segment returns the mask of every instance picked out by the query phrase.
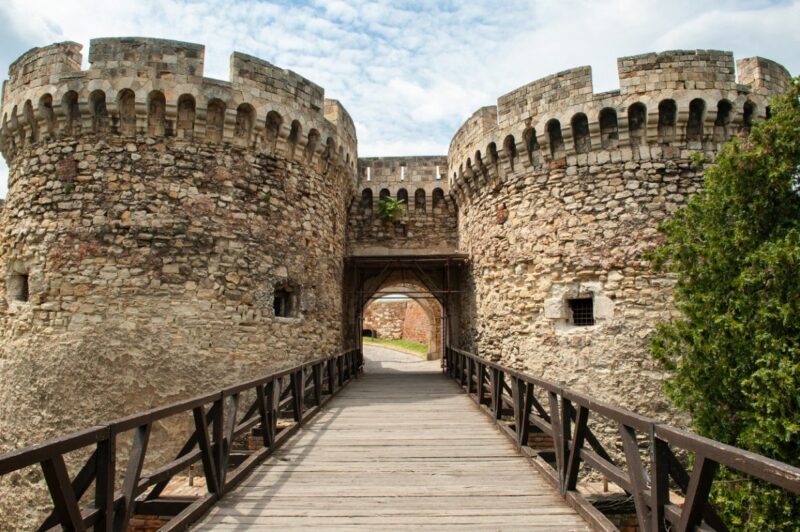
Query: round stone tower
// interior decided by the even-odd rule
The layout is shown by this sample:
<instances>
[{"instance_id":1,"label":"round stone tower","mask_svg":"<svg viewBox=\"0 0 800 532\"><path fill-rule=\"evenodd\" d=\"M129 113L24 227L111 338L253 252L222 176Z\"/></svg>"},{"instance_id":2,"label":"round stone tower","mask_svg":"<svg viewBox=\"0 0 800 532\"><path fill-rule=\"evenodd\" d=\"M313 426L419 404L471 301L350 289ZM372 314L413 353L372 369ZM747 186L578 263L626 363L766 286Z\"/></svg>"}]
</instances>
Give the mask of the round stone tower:
<instances>
[{"instance_id":1,"label":"round stone tower","mask_svg":"<svg viewBox=\"0 0 800 532\"><path fill-rule=\"evenodd\" d=\"M0 448L7 449L231 383L262 372L342 350L342 287L347 202L352 194L357 148L354 123L339 102L324 99L324 89L292 72L237 52L230 58L230 82L203 78L204 46L187 43L137 38L92 40L88 70L82 72L80 45L68 42L31 50L12 64L3 91L0 145L10 168L9 191L0 222L0 381Z\"/></svg>"},{"instance_id":2,"label":"round stone tower","mask_svg":"<svg viewBox=\"0 0 800 532\"><path fill-rule=\"evenodd\" d=\"M640 413L681 422L664 397L661 382L666 376L651 359L647 348L657 322L672 317L672 277L653 272L645 255L661 241L656 226L679 208L702 184L703 163L712 161L721 144L734 135L746 136L753 122L769 115L769 96L785 91L792 79L783 67L763 58L742 59L735 64L731 53L700 50L648 54L618 59L620 90L594 94L589 66L565 71L528 84L499 98L497 105L480 109L459 129L449 148L450 190L459 207L459 244L471 259L462 312L465 347L515 365Z\"/></svg>"}]
</instances>

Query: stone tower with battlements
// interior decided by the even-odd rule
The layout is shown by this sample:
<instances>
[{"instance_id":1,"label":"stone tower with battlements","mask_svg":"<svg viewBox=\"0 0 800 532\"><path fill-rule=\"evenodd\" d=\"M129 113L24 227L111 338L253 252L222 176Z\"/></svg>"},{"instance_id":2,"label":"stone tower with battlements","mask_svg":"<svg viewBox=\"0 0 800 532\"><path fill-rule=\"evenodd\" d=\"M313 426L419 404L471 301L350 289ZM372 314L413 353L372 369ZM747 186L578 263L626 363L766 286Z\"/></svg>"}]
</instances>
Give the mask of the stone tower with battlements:
<instances>
[{"instance_id":1,"label":"stone tower with battlements","mask_svg":"<svg viewBox=\"0 0 800 532\"><path fill-rule=\"evenodd\" d=\"M703 168L731 136L746 137L753 124L768 117L770 96L784 92L792 80L783 67L761 57L734 61L730 52L677 51L620 58L620 90L594 94L589 66L565 71L521 87L474 113L454 135L447 156L358 159L355 125L341 103L325 99L322 88L294 73L238 52L231 56L229 82L203 77L204 46L136 37L92 40L87 71L81 70L81 45L68 42L31 50L11 65L2 93L0 148L9 166L9 192L0 217L0 451L167 402L352 345L361 310L354 310L355 277L348 274L346 258L456 257L464 263L457 304L439 330L447 342L502 361L636 411L680 424L687 421L666 402L660 387L666 375L651 360L646 347L658 321L672 317L672 277L652 271L645 254L659 244L658 224L680 208L701 185ZM406 209L394 220L381 219L377 212L381 197L402 199ZM0 515L9 515L12 507L38 502L0 499ZM158 425L154 439L177 429ZM42 484L40 477L14 480Z\"/></svg>"}]
</instances>

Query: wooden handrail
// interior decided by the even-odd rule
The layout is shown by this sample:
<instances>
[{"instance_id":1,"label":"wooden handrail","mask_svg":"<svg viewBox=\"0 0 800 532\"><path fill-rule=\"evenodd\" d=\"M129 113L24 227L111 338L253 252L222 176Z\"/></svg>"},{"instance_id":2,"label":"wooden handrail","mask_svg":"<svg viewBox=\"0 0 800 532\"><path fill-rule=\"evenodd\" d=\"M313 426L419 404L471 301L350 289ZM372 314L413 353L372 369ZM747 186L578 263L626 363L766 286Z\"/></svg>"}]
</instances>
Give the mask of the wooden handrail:
<instances>
[{"instance_id":1,"label":"wooden handrail","mask_svg":"<svg viewBox=\"0 0 800 532\"><path fill-rule=\"evenodd\" d=\"M633 497L640 530L662 532L669 528L681 531L692 530L697 526L725 532L727 528L707 499L719 464L751 476L795 494L800 494L800 468L663 424L656 420L595 399L585 394L501 365L465 351L447 347L442 368L504 431L560 491L563 497L599 529L616 530L577 490L578 471L581 463L599 472ZM588 425L590 415L616 424L624 452L624 469L615 462ZM544 433L553 439L553 460L546 460L528 444L530 432ZM679 461L674 450L694 453L694 465L690 475ZM670 480L677 486L685 500L682 509L670 502ZM644 439L649 442L649 461L642 460L638 442ZM547 398L547 405L542 405L533 392L540 388Z\"/></svg>"},{"instance_id":2,"label":"wooden handrail","mask_svg":"<svg viewBox=\"0 0 800 532\"><path fill-rule=\"evenodd\" d=\"M164 530L184 529L247 475L249 471L280 446L347 384L363 372L363 356L360 350L354 349L333 356L321 358L203 395L128 416L0 455L0 476L37 464L41 466L53 504L53 511L43 522L41 528L47 529L60 525L66 530L125 531L132 515L150 512L171 518ZM153 423L176 415L192 413L195 429L174 460L145 475L142 470L147 453ZM161 494L172 478L198 461L202 461L207 490L205 495L192 498L162 498ZM234 438L256 427L260 429L263 444L235 467L229 466ZM121 490L115 490L117 440L127 432L133 433L131 452L123 470ZM72 480L67 474L64 454L93 446L94 450ZM254 392L255 402L240 415L239 399L244 392ZM93 482L95 487L93 500L82 500Z\"/></svg>"}]
</instances>

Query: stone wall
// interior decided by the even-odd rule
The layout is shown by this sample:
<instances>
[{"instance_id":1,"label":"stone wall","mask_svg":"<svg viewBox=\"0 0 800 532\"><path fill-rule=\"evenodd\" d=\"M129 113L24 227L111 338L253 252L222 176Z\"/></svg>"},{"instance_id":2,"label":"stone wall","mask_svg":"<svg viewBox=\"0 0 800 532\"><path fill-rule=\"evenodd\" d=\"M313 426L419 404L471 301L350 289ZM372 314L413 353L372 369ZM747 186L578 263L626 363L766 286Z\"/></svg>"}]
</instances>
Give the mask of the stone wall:
<instances>
[{"instance_id":1,"label":"stone wall","mask_svg":"<svg viewBox=\"0 0 800 532\"><path fill-rule=\"evenodd\" d=\"M682 425L688 420L665 399L661 386L667 375L652 359L647 348L657 322L673 317L672 276L653 272L645 255L661 242L656 226L682 206L702 183L702 170L690 160L695 152L711 162L722 142L734 135L746 135L753 121L764 117L769 103L767 96L789 83L787 71L767 60L744 60L746 80L765 80L752 87L736 83L732 55L722 51L677 51L619 59L621 90L594 95L588 66L566 71L522 87L499 99L496 107L483 107L464 123L450 145L448 175L459 210L459 249L470 256L460 316L464 347L643 414ZM579 306L589 303L589 319L583 323Z\"/></svg>"},{"instance_id":2,"label":"stone wall","mask_svg":"<svg viewBox=\"0 0 800 532\"><path fill-rule=\"evenodd\" d=\"M370 303L364 311L364 328L373 331L375 337L393 340L405 339L429 346L431 353L437 352L439 347L435 345L436 333L433 329L434 323L429 315L430 309L426 309L418 302L414 300L392 300L376 299Z\"/></svg>"},{"instance_id":3,"label":"stone wall","mask_svg":"<svg viewBox=\"0 0 800 532\"><path fill-rule=\"evenodd\" d=\"M366 306L363 317L363 329L372 331L374 337L382 339L390 339L394 340L403 338L403 326L407 310L408 300L375 300Z\"/></svg>"},{"instance_id":4,"label":"stone wall","mask_svg":"<svg viewBox=\"0 0 800 532\"><path fill-rule=\"evenodd\" d=\"M409 302L406 308L406 313L403 322L402 336L406 339L429 346L432 339L431 328L432 324L428 316L422 306L416 302Z\"/></svg>"},{"instance_id":5,"label":"stone wall","mask_svg":"<svg viewBox=\"0 0 800 532\"><path fill-rule=\"evenodd\" d=\"M324 102L321 89L299 77L250 58L233 55L237 73L233 83L202 79L202 46L166 41L125 39L94 41L89 72L75 72L74 45L61 45L32 51L12 66L3 101L2 148L9 164L9 193L0 217L0 404L0 452L143 410L343 349L342 285L347 201L354 181L355 137L351 120L338 102ZM43 507L41 474L33 470L8 476L0 488L5 493L9 483L31 482L39 491L15 489L0 502L0 522L18 518L23 530ZM149 466L170 456L175 450L158 444L168 437L179 445L179 425L163 424L154 429Z\"/></svg>"},{"instance_id":6,"label":"stone wall","mask_svg":"<svg viewBox=\"0 0 800 532\"><path fill-rule=\"evenodd\" d=\"M431 342L431 322L425 309L415 300L385 300L379 299L370 303L364 311L363 328L373 331L375 337L385 339L404 339L427 345Z\"/></svg>"},{"instance_id":7,"label":"stone wall","mask_svg":"<svg viewBox=\"0 0 800 532\"><path fill-rule=\"evenodd\" d=\"M439 254L452 253L457 248L457 215L456 208L449 196L449 186L446 179L447 161L446 157L387 157L383 158L361 158L358 162L358 176L355 195L351 201L349 212L348 245L350 255L412 254ZM405 209L402 215L394 221L386 221L379 216L378 203L383 195L404 200Z\"/></svg>"}]
</instances>

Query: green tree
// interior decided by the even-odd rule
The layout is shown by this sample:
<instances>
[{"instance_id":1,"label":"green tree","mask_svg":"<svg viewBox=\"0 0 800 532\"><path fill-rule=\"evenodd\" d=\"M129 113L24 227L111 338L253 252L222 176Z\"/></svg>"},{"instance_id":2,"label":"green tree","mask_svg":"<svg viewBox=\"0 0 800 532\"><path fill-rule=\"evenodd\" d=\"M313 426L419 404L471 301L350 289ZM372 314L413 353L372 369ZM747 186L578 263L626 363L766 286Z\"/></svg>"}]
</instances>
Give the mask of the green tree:
<instances>
[{"instance_id":1,"label":"green tree","mask_svg":"<svg viewBox=\"0 0 800 532\"><path fill-rule=\"evenodd\" d=\"M695 430L705 436L800 467L800 99L800 77L787 95L773 100L771 118L755 126L747 139L737 138L726 144L705 173L703 190L694 196L685 208L661 226L666 242L653 256L655 268L676 273L675 301L682 317L660 327L651 347L655 357L674 372L666 391L676 404L692 413ZM715 504L733 530L800 530L800 498L724 469L713 493Z\"/></svg>"}]
</instances>

